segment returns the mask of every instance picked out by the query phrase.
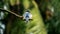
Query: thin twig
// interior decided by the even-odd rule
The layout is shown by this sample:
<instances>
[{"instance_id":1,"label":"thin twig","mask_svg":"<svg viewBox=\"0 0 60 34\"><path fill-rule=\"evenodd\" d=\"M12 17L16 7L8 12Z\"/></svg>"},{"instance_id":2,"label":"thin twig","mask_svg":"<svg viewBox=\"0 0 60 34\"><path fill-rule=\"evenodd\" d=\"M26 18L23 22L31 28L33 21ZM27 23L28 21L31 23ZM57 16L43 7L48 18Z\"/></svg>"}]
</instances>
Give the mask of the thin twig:
<instances>
[{"instance_id":1,"label":"thin twig","mask_svg":"<svg viewBox=\"0 0 60 34\"><path fill-rule=\"evenodd\" d=\"M20 18L24 17L22 16L21 16L9 10L7 10L0 8L0 10L4 10Z\"/></svg>"}]
</instances>

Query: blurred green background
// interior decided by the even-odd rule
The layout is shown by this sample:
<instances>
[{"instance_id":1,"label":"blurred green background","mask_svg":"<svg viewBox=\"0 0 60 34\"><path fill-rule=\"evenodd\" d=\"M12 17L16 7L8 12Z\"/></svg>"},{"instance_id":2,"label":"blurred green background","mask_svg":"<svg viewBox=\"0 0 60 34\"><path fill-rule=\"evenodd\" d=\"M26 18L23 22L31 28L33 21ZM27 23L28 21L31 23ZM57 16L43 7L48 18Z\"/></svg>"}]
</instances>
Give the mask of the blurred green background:
<instances>
[{"instance_id":1,"label":"blurred green background","mask_svg":"<svg viewBox=\"0 0 60 34\"><path fill-rule=\"evenodd\" d=\"M31 12L33 16L33 20L26 24L23 20L24 19L19 18L12 14L7 12L5 12L5 19L4 19L6 22L6 27L5 34L60 34L60 26L59 28L60 24L60 17L59 19L60 15L60 0L0 0L0 8L3 8L4 5L6 5L8 9L6 10L9 10L13 12L22 16L24 12L26 9L30 9L30 13ZM52 6L54 8L54 12L52 13L54 13L52 17L50 18L52 19L47 20L44 15L46 15L45 12L46 12L46 8L48 8L50 11Z\"/></svg>"}]
</instances>

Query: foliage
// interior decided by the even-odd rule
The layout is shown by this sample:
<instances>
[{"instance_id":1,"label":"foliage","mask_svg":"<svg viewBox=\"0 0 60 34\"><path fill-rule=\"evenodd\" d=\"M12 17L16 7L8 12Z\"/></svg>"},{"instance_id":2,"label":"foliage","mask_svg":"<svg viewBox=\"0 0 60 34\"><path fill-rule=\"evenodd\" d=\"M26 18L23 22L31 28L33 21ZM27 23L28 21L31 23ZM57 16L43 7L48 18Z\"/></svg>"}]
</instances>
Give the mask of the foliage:
<instances>
[{"instance_id":1,"label":"foliage","mask_svg":"<svg viewBox=\"0 0 60 34\"><path fill-rule=\"evenodd\" d=\"M39 2L37 2L37 5L34 0L19 0L20 4L18 5L16 4L17 3L16 0L10 0L8 1L8 0L5 0L5 3L7 6L9 11L11 8L9 8L10 7L9 4L14 7L14 5L17 5L15 7L20 7L20 8L16 8L17 11L16 12L19 13L20 15L22 15L25 9L30 9L31 11L30 11L33 14L33 21L30 21L30 23L27 24L25 24L25 22L19 18L18 17L14 18L13 22L12 22L12 25L11 28L9 32L10 32L10 34L26 34L27 33L33 32L34 34L36 34L37 32L40 32L38 34L47 34L46 27L47 27L47 30L48 30L48 34L54 34L55 33L55 34L60 34L60 27L59 26L60 26L60 0L52 0L47 2L42 0L39 0ZM46 23L46 27L44 26L43 20L41 16L42 14L45 14L43 13L46 10L47 4L48 6L53 6L54 7L54 15L51 20L49 20L45 22ZM0 8L3 8L3 5L4 5L3 1L2 2L0 2ZM7 15L11 15L6 13L7 15L5 15L5 18ZM41 3L40 5L39 3ZM9 3L9 2L11 2ZM38 6L37 6L38 5ZM7 19L7 18L6 19Z\"/></svg>"}]
</instances>

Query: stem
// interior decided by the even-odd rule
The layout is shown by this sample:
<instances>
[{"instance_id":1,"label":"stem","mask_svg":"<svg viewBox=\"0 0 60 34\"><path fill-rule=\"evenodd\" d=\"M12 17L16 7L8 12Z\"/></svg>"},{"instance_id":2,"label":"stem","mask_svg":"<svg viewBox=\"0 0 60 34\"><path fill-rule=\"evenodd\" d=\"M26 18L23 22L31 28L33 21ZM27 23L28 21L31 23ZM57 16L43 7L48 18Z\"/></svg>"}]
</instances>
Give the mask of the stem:
<instances>
[{"instance_id":1,"label":"stem","mask_svg":"<svg viewBox=\"0 0 60 34\"><path fill-rule=\"evenodd\" d=\"M0 8L0 10L3 10L8 12L20 18L24 17L22 16L21 16L9 10L7 10Z\"/></svg>"}]
</instances>

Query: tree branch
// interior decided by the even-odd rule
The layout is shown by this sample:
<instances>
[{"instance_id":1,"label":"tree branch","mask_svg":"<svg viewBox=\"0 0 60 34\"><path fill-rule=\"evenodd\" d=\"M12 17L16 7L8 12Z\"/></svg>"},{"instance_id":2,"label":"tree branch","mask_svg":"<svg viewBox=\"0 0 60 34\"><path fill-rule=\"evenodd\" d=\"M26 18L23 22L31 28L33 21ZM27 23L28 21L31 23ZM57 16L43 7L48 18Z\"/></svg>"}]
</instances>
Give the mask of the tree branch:
<instances>
[{"instance_id":1,"label":"tree branch","mask_svg":"<svg viewBox=\"0 0 60 34\"><path fill-rule=\"evenodd\" d=\"M6 10L2 8L0 8L0 10L8 12L20 18L24 17L22 16L21 16L9 10Z\"/></svg>"}]
</instances>

